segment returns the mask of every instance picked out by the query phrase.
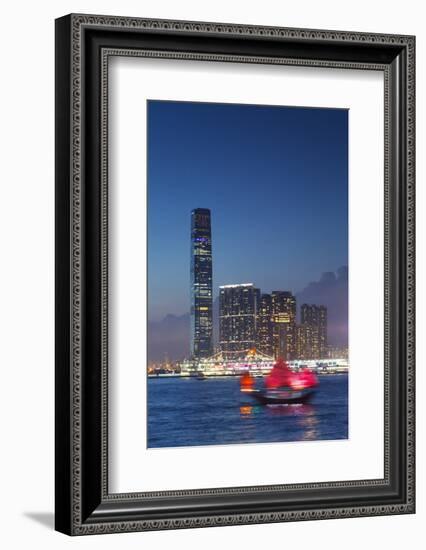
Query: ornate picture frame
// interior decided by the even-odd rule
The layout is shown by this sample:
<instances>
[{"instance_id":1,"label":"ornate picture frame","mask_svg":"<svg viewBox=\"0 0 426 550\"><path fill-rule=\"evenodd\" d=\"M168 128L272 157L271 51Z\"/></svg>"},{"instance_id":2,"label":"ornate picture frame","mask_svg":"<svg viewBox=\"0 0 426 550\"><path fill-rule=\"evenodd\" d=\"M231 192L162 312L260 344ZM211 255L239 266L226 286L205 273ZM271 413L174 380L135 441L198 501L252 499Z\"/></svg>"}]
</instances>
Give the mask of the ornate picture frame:
<instances>
[{"instance_id":1,"label":"ornate picture frame","mask_svg":"<svg viewBox=\"0 0 426 550\"><path fill-rule=\"evenodd\" d=\"M166 529L415 513L414 387L414 193L415 171L415 37L407 36L210 23L72 14L56 20L56 444L56 530L71 535L78 535ZM108 489L108 80L108 60L113 56L201 60L381 71L384 76L384 209L385 213L384 296L385 373L384 378L384 479L236 487L138 493L110 493Z\"/></svg>"}]
</instances>

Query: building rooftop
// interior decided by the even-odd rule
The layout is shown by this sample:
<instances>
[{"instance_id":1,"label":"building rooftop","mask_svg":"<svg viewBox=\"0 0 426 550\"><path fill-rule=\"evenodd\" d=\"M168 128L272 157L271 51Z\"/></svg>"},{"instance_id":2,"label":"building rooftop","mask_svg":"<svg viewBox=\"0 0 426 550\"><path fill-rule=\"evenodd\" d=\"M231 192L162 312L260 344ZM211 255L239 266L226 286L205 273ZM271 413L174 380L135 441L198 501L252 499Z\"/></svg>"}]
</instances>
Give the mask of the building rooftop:
<instances>
[{"instance_id":1,"label":"building rooftop","mask_svg":"<svg viewBox=\"0 0 426 550\"><path fill-rule=\"evenodd\" d=\"M246 287L253 287L254 285L254 283L244 283L240 284L236 284L222 285L218 287L221 289L231 288Z\"/></svg>"}]
</instances>

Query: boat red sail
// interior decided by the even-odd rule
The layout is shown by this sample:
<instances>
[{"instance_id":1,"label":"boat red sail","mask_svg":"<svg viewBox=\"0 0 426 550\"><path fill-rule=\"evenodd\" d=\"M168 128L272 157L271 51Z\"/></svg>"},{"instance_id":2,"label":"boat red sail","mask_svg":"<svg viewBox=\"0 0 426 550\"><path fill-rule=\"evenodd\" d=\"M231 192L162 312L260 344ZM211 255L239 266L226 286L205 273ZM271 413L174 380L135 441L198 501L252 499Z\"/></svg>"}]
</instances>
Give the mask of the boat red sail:
<instances>
[{"instance_id":1,"label":"boat red sail","mask_svg":"<svg viewBox=\"0 0 426 550\"><path fill-rule=\"evenodd\" d=\"M253 390L254 386L254 379L249 372L247 372L243 374L243 375L240 379L240 387L241 391L244 391L249 392Z\"/></svg>"},{"instance_id":2,"label":"boat red sail","mask_svg":"<svg viewBox=\"0 0 426 550\"><path fill-rule=\"evenodd\" d=\"M296 390L302 390L314 387L318 385L318 381L316 375L308 369L306 368L301 371L296 373L291 371L287 363L280 357L275 364L270 374L265 378L265 387L268 389L274 389L286 387Z\"/></svg>"},{"instance_id":3,"label":"boat red sail","mask_svg":"<svg viewBox=\"0 0 426 550\"><path fill-rule=\"evenodd\" d=\"M311 371L307 368L303 368L300 372L296 374L297 377L292 385L298 384L302 389L315 387L319 384L317 376Z\"/></svg>"},{"instance_id":4,"label":"boat red sail","mask_svg":"<svg viewBox=\"0 0 426 550\"><path fill-rule=\"evenodd\" d=\"M272 389L282 387L287 387L291 385L292 372L289 368L287 363L281 358L279 358L274 365L270 373L265 380L265 387L268 389Z\"/></svg>"}]
</instances>

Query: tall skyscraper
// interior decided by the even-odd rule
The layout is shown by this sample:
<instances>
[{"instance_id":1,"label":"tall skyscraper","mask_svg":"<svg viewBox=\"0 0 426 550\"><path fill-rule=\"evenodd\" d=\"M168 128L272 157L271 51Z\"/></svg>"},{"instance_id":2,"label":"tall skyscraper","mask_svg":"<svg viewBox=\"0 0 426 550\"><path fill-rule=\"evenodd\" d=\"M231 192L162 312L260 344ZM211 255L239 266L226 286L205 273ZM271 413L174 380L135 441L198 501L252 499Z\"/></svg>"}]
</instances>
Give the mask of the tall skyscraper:
<instances>
[{"instance_id":1,"label":"tall skyscraper","mask_svg":"<svg viewBox=\"0 0 426 550\"><path fill-rule=\"evenodd\" d=\"M211 217L209 209L198 208L191 211L191 265L190 269L191 299L191 356L196 359L210 356L213 352L213 326L212 312L213 308L212 295L212 252L211 229Z\"/></svg>"},{"instance_id":2,"label":"tall skyscraper","mask_svg":"<svg viewBox=\"0 0 426 550\"><path fill-rule=\"evenodd\" d=\"M255 288L253 284L245 284L225 285L220 287L219 300L219 334L220 348L225 358L230 359L247 350L256 346L257 338L257 315L260 296L260 290Z\"/></svg>"},{"instance_id":3,"label":"tall skyscraper","mask_svg":"<svg viewBox=\"0 0 426 550\"><path fill-rule=\"evenodd\" d=\"M273 355L273 334L272 330L273 326L272 319L272 298L270 294L261 294L258 308L257 331L257 346L260 351L265 354L271 356Z\"/></svg>"},{"instance_id":4,"label":"tall skyscraper","mask_svg":"<svg viewBox=\"0 0 426 550\"><path fill-rule=\"evenodd\" d=\"M291 360L295 358L296 352L296 300L293 294L288 291L273 291L271 295L272 301L272 326L273 354L275 358L281 357L286 360Z\"/></svg>"},{"instance_id":5,"label":"tall skyscraper","mask_svg":"<svg viewBox=\"0 0 426 550\"><path fill-rule=\"evenodd\" d=\"M306 358L317 359L326 358L328 350L327 335L327 308L322 305L315 305L303 304L301 307L301 324L309 326L310 339L307 344Z\"/></svg>"}]
</instances>

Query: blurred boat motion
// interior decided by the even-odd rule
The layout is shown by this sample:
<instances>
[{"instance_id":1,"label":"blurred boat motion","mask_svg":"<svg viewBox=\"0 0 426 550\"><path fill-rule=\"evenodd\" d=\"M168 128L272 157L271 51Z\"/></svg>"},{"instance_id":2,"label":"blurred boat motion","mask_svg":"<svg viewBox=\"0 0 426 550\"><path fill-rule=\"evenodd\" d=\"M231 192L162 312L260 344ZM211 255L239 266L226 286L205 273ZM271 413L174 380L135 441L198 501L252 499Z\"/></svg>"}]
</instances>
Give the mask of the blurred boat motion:
<instances>
[{"instance_id":1,"label":"blurred boat motion","mask_svg":"<svg viewBox=\"0 0 426 550\"><path fill-rule=\"evenodd\" d=\"M305 403L310 400L319 384L316 374L307 368L304 368L297 372L293 372L288 365L283 359L279 358L274 365L268 376L266 377L262 388L256 388L255 379L249 372L244 373L240 379L240 391L251 396L259 402L263 404L292 404Z\"/></svg>"}]
</instances>

